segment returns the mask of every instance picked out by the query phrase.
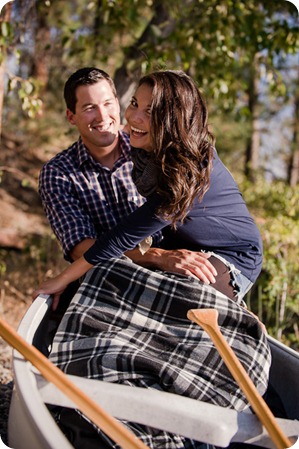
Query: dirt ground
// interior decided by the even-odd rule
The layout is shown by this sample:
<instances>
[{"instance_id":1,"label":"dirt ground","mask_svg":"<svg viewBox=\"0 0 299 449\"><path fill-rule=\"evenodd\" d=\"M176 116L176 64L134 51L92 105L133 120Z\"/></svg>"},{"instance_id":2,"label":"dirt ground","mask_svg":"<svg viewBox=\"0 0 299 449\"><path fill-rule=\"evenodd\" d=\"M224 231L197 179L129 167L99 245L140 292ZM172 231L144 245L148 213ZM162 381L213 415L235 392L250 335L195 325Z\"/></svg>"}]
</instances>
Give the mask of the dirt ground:
<instances>
[{"instance_id":1,"label":"dirt ground","mask_svg":"<svg viewBox=\"0 0 299 449\"><path fill-rule=\"evenodd\" d=\"M16 330L20 321L31 303L31 295L33 290L46 275L52 275L55 271L55 267L60 267L65 264L61 251L51 231L45 216L37 190L39 173L42 166L52 155L37 147L18 138L4 133L1 138L0 145L0 250L0 316ZM0 337L0 380L5 382L11 380L9 371L11 350L5 342Z\"/></svg>"},{"instance_id":2,"label":"dirt ground","mask_svg":"<svg viewBox=\"0 0 299 449\"><path fill-rule=\"evenodd\" d=\"M45 276L55 274L64 264L61 251L51 231L43 211L37 190L38 176L43 163L51 157L43 150L34 147L32 143L28 144L15 136L8 135L4 133L1 137L0 144L0 300L0 317L15 330L31 303L31 295L34 289ZM0 434L3 442L7 445L7 421L13 382L11 363L12 349L0 336Z\"/></svg>"},{"instance_id":3,"label":"dirt ground","mask_svg":"<svg viewBox=\"0 0 299 449\"><path fill-rule=\"evenodd\" d=\"M30 284L34 283L29 277L26 264L28 257L26 246L33 234L41 235L47 231L47 225L37 193L37 178L39 169L41 165L41 161L33 152L29 152L22 147L22 143L11 136L3 136L0 143L1 147L0 156L0 278L0 315L11 326L16 329L23 315L30 304ZM1 365L0 379L5 382L10 378L8 370L10 349L0 338L0 359Z\"/></svg>"}]
</instances>

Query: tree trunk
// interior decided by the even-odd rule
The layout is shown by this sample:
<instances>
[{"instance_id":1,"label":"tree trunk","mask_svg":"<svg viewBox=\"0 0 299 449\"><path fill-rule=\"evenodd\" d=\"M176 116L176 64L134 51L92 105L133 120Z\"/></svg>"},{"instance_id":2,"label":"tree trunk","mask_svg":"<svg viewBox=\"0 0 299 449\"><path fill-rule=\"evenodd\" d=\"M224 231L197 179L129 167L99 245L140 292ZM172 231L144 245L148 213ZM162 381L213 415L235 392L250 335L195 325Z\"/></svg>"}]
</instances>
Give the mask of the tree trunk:
<instances>
[{"instance_id":1,"label":"tree trunk","mask_svg":"<svg viewBox=\"0 0 299 449\"><path fill-rule=\"evenodd\" d=\"M4 102L4 83L5 67L6 53L7 53L6 49L4 45L3 44L0 48L1 49L0 66L0 139L1 141L2 127L2 126L3 104ZM4 6L4 9L1 11L2 19L0 15L0 24L3 22L9 22L10 20L12 5L13 4L9 3Z\"/></svg>"},{"instance_id":2,"label":"tree trunk","mask_svg":"<svg viewBox=\"0 0 299 449\"><path fill-rule=\"evenodd\" d=\"M116 72L114 78L115 83L121 108L121 113L122 119L125 110L134 92L137 83L142 73L141 64L146 58L146 54L141 48L143 44L148 44L153 47L157 39L157 38L152 31L152 27L154 26L159 28L161 33L160 39L165 39L173 30L175 26L175 20L170 17L169 12L163 0L157 0L153 2L154 15L137 42L127 50L126 56L122 65ZM135 61L132 69L132 61ZM130 61L130 69L128 64Z\"/></svg>"},{"instance_id":3,"label":"tree trunk","mask_svg":"<svg viewBox=\"0 0 299 449\"><path fill-rule=\"evenodd\" d=\"M288 182L291 187L295 187L299 182L299 87L298 85L295 97L294 119L293 138L291 149L292 149L291 154L288 172Z\"/></svg>"},{"instance_id":4,"label":"tree trunk","mask_svg":"<svg viewBox=\"0 0 299 449\"><path fill-rule=\"evenodd\" d=\"M4 64L3 64L1 65L0 66L0 140L1 142L2 128L2 118L3 112L4 94Z\"/></svg>"},{"instance_id":5,"label":"tree trunk","mask_svg":"<svg viewBox=\"0 0 299 449\"><path fill-rule=\"evenodd\" d=\"M32 71L31 76L38 80L43 89L45 89L48 83L49 75L49 56L46 47L50 42L50 30L47 21L47 17L44 4L37 5L36 29L35 42L35 47L33 56L32 67Z\"/></svg>"},{"instance_id":6,"label":"tree trunk","mask_svg":"<svg viewBox=\"0 0 299 449\"><path fill-rule=\"evenodd\" d=\"M245 174L247 178L251 181L255 180L257 170L259 166L260 142L259 116L258 109L258 84L259 80L258 73L259 73L258 66L258 56L256 53L250 72L250 76L248 92L248 105L252 121L252 125L251 134L248 140L247 145L246 151L245 170Z\"/></svg>"}]
</instances>

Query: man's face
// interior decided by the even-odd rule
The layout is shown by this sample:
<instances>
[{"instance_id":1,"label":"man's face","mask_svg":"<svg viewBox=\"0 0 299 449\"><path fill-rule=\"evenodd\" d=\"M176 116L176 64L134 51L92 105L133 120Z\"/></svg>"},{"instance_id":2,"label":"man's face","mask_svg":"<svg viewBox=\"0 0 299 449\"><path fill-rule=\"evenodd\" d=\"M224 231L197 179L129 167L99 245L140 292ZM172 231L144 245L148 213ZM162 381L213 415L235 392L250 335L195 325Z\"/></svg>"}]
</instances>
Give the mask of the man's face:
<instances>
[{"instance_id":1,"label":"man's face","mask_svg":"<svg viewBox=\"0 0 299 449\"><path fill-rule=\"evenodd\" d=\"M120 109L118 100L114 95L109 84L106 80L102 80L93 85L79 86L76 91L77 101L75 115L67 108L67 117L69 122L77 127L80 133L83 142L87 148L91 151L101 148L106 148L113 144L117 138L120 124Z\"/></svg>"}]
</instances>

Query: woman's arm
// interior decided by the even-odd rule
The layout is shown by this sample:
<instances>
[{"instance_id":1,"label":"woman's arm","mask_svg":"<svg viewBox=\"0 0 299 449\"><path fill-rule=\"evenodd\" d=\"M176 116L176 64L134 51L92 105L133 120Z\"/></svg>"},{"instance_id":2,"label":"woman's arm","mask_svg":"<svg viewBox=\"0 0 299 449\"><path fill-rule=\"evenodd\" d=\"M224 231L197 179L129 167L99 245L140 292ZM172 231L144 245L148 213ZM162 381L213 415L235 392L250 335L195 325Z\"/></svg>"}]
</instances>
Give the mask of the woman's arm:
<instances>
[{"instance_id":1,"label":"woman's arm","mask_svg":"<svg viewBox=\"0 0 299 449\"><path fill-rule=\"evenodd\" d=\"M168 225L168 222L156 216L155 211L159 201L158 195L153 195L144 204L127 217L118 225L95 241L93 245L78 259L57 276L42 283L34 292L32 296L34 300L41 293L54 295L52 309L56 310L60 296L68 284L84 275L90 268L100 262L113 258L119 257L127 251L136 247L143 239ZM161 268L165 271L172 271L187 275L192 275L207 283L214 282L215 269L207 260L209 256L194 252L185 250L167 251L153 248L148 255L148 266L152 266L157 268ZM146 266L146 258L141 265Z\"/></svg>"},{"instance_id":2,"label":"woman's arm","mask_svg":"<svg viewBox=\"0 0 299 449\"><path fill-rule=\"evenodd\" d=\"M98 238L92 247L85 252L84 256L87 261L93 265L112 258L116 258L121 256L128 251L134 249L142 241L147 237L152 235L167 226L169 223L156 215L157 206L159 205L160 200L158 194L152 194L144 204L126 217L115 227Z\"/></svg>"}]
</instances>

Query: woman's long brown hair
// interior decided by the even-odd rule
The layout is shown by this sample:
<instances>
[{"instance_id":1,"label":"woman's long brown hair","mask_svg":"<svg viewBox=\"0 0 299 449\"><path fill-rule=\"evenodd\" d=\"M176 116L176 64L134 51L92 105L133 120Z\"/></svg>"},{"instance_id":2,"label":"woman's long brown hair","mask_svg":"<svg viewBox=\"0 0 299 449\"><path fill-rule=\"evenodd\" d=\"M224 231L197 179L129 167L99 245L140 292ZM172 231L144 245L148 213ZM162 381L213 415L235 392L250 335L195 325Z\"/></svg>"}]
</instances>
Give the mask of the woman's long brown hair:
<instances>
[{"instance_id":1,"label":"woman's long brown hair","mask_svg":"<svg viewBox=\"0 0 299 449\"><path fill-rule=\"evenodd\" d=\"M181 71L159 71L145 76L139 81L139 85L146 83L153 88L151 111L151 124L150 129L154 158L158 168L162 168L158 181L158 192L161 196L162 203L157 213L171 222L175 229L177 222L183 222L192 204L196 200L201 201L210 184L210 178L213 156L213 147L215 139L208 129L208 112L205 102L194 81L188 75Z\"/></svg>"}]
</instances>

